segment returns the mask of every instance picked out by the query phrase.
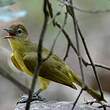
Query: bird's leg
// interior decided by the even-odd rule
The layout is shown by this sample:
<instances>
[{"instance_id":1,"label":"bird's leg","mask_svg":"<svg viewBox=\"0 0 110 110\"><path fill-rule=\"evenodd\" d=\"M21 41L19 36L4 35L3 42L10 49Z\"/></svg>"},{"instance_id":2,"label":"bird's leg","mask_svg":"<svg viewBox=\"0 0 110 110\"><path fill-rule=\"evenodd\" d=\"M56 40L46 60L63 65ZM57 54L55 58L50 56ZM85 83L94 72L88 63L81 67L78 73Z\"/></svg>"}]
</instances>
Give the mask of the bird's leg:
<instances>
[{"instance_id":1,"label":"bird's leg","mask_svg":"<svg viewBox=\"0 0 110 110\"><path fill-rule=\"evenodd\" d=\"M37 99L37 100L41 101L45 101L46 99L41 97L39 94L44 90L40 89L38 91L34 92L33 96L32 97L33 101Z\"/></svg>"},{"instance_id":2,"label":"bird's leg","mask_svg":"<svg viewBox=\"0 0 110 110\"><path fill-rule=\"evenodd\" d=\"M46 99L41 97L41 96L38 95L42 92L42 89L39 89L39 90L35 92L32 96L31 102L34 101L46 101ZM17 103L17 104L22 103L26 103L28 99L28 96L26 94L24 97L23 95L20 99Z\"/></svg>"},{"instance_id":3,"label":"bird's leg","mask_svg":"<svg viewBox=\"0 0 110 110\"><path fill-rule=\"evenodd\" d=\"M39 91L34 92L33 96L39 96L39 95L42 91L42 89L37 90Z\"/></svg>"}]
</instances>

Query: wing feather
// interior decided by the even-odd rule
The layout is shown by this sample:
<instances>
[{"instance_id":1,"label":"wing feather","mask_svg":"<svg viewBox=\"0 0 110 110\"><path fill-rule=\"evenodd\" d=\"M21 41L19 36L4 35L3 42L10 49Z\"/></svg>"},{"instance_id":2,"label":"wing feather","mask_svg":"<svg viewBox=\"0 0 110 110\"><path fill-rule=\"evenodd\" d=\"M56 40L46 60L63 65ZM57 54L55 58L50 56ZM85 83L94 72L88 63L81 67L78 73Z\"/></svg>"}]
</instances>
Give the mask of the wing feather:
<instances>
[{"instance_id":1,"label":"wing feather","mask_svg":"<svg viewBox=\"0 0 110 110\"><path fill-rule=\"evenodd\" d=\"M48 58L50 59L48 59L44 62L42 64L40 68L40 73L38 74L42 77L55 82L60 83L64 85L66 85L75 89L76 89L76 87L73 83L72 77L71 79L68 73L68 70L66 68L66 64L59 58L55 55L53 55ZM34 72L34 70L37 65L37 54L36 52L32 52L27 54L26 54L23 59L24 63L29 70L33 72ZM44 55L43 57L45 57Z\"/></svg>"}]
</instances>

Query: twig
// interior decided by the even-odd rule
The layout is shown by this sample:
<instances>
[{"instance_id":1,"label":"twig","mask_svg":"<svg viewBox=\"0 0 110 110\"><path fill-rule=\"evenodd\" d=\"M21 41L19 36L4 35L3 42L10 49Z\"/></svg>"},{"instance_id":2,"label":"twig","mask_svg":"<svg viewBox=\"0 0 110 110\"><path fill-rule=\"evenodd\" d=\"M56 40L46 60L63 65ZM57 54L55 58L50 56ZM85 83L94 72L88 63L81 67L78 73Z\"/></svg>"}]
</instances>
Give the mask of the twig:
<instances>
[{"instance_id":1,"label":"twig","mask_svg":"<svg viewBox=\"0 0 110 110\"><path fill-rule=\"evenodd\" d=\"M101 94L102 99L104 99L103 93L100 81L97 74L96 69L91 57L89 52L84 38L79 27L78 23L77 22L78 31L80 35L82 41L87 55L89 59L94 72L95 77L97 81L98 86Z\"/></svg>"},{"instance_id":2,"label":"twig","mask_svg":"<svg viewBox=\"0 0 110 110\"><path fill-rule=\"evenodd\" d=\"M70 45L76 54L77 56L78 54L77 49L76 48L72 42L69 36L65 30L63 29L61 29L61 26L60 25L56 20L55 25L55 26L62 30L62 33L63 33ZM94 65L95 67L99 67L110 71L110 67L104 66L106 65L98 64L95 63ZM91 64L84 60L83 56L82 58L82 61L85 67L86 65L86 67L89 66L93 66Z\"/></svg>"},{"instance_id":3,"label":"twig","mask_svg":"<svg viewBox=\"0 0 110 110\"><path fill-rule=\"evenodd\" d=\"M89 59L94 72L96 80L97 80L97 82L101 95L102 99L104 99L104 98L101 85L96 71L94 64L89 53L89 52L87 48L87 44L86 46L85 40L81 32L78 24L76 20L76 22L78 31L82 41L87 55ZM73 9L74 11L73 7L67 6L66 5L67 9L67 10L71 17L74 18L73 13ZM71 3L71 5L72 5L72 4Z\"/></svg>"},{"instance_id":4,"label":"twig","mask_svg":"<svg viewBox=\"0 0 110 110\"><path fill-rule=\"evenodd\" d=\"M66 52L64 57L63 60L65 61L67 58L69 53L70 47L71 47L69 43L68 42Z\"/></svg>"},{"instance_id":5,"label":"twig","mask_svg":"<svg viewBox=\"0 0 110 110\"><path fill-rule=\"evenodd\" d=\"M76 99L75 102L74 102L71 110L74 110L75 107L83 91L83 88L81 88L81 90Z\"/></svg>"},{"instance_id":6,"label":"twig","mask_svg":"<svg viewBox=\"0 0 110 110\"><path fill-rule=\"evenodd\" d=\"M74 11L74 9L66 6L67 8L67 13L69 11L70 12L71 10L71 14L73 21L74 28L76 40L77 49L78 53L78 57L80 69L80 71L82 78L83 84L82 88L85 88L85 82L83 68L82 63L82 59L80 51L79 39L78 34L77 28L77 24L76 21L77 23L76 18ZM82 93L83 89L81 89L81 91L77 98L75 102L76 102L75 104L73 104L72 110L74 109L76 104L80 96ZM72 5L72 0L70 0L70 4Z\"/></svg>"},{"instance_id":7,"label":"twig","mask_svg":"<svg viewBox=\"0 0 110 110\"><path fill-rule=\"evenodd\" d=\"M77 26L76 16L75 15L74 10L75 9L71 8L71 12L73 20L74 28L76 40L77 50L78 52L78 56L80 68L82 79L82 80L85 87L85 82L83 69L82 64L82 57L80 51L79 39L78 35ZM70 0L70 4L72 5L72 0ZM68 8L68 7L67 6L67 8Z\"/></svg>"},{"instance_id":8,"label":"twig","mask_svg":"<svg viewBox=\"0 0 110 110\"><path fill-rule=\"evenodd\" d=\"M32 82L31 89L29 92L29 96L27 101L25 110L29 110L30 109L30 105L32 97L32 93L33 94L36 82L37 77L38 79L39 71L40 67L42 63L42 48L44 36L47 28L48 17L47 4L47 0L44 0L44 5L43 3L44 7L43 5L44 19L44 21L42 29L40 36L38 47L38 57L37 61L38 59L38 64L35 69L33 78Z\"/></svg>"},{"instance_id":9,"label":"twig","mask_svg":"<svg viewBox=\"0 0 110 110\"><path fill-rule=\"evenodd\" d=\"M110 105L100 105L102 106L98 106L98 108L103 108L103 106L107 108L110 108Z\"/></svg>"},{"instance_id":10,"label":"twig","mask_svg":"<svg viewBox=\"0 0 110 110\"><path fill-rule=\"evenodd\" d=\"M58 37L62 31L63 28L64 30L64 26L65 26L67 21L68 13L65 13L64 23L62 24L61 28L58 33L54 40L53 44L50 51L50 54L46 57L48 58L48 56L50 56L52 53L52 51L55 45L56 41ZM53 14L53 10L51 6L51 4L48 0L48 7L51 19L51 22L53 22L53 26L57 25L56 24L55 18L61 14L61 11L57 12L54 17ZM65 55L63 59L66 60L66 58L67 58L70 46L69 42L68 45ZM50 22L49 23L50 25ZM46 59L45 58L45 60L46 60Z\"/></svg>"},{"instance_id":11,"label":"twig","mask_svg":"<svg viewBox=\"0 0 110 110\"><path fill-rule=\"evenodd\" d=\"M51 19L48 24L49 24L55 20L55 18L61 14L60 10L59 12L56 13ZM53 24L54 24L54 23L53 22Z\"/></svg>"},{"instance_id":12,"label":"twig","mask_svg":"<svg viewBox=\"0 0 110 110\"><path fill-rule=\"evenodd\" d=\"M97 67L105 69L109 71L110 71L110 67L104 66L106 65L98 64L94 64L95 67ZM87 68L87 66L91 66L91 64L87 62L84 62L84 64Z\"/></svg>"},{"instance_id":13,"label":"twig","mask_svg":"<svg viewBox=\"0 0 110 110\"><path fill-rule=\"evenodd\" d=\"M78 53L76 47L74 46L69 36L66 31L62 28L61 29L61 25L56 21L55 22L55 26L57 26L57 29L58 27L61 31L62 29L62 32L71 46L75 52L77 55Z\"/></svg>"},{"instance_id":14,"label":"twig","mask_svg":"<svg viewBox=\"0 0 110 110\"><path fill-rule=\"evenodd\" d=\"M99 14L106 13L110 13L110 9L100 10L90 10L82 9L74 5L72 5L66 0L61 1L61 0L60 1L61 3L66 6L66 5L71 7L75 9L77 11L90 14Z\"/></svg>"}]
</instances>

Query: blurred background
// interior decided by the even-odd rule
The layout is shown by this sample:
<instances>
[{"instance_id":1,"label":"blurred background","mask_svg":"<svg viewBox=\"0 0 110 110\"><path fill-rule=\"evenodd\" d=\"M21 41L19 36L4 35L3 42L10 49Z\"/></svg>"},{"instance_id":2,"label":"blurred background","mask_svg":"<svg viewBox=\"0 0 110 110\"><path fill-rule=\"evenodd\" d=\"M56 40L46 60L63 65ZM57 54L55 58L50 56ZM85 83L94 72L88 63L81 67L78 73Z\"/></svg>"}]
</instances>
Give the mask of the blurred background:
<instances>
[{"instance_id":1,"label":"blurred background","mask_svg":"<svg viewBox=\"0 0 110 110\"><path fill-rule=\"evenodd\" d=\"M16 84L6 78L10 75L19 82L23 84L24 86L29 87L30 87L31 82L31 78L27 75L23 74L14 67L10 61L10 54L11 50L9 45L7 41L2 39L6 34L2 29L7 27L15 23L19 23L24 24L27 29L28 29L30 38L33 42L37 43L38 41L43 22L43 15L42 8L43 4L42 1L44 0L0 0L0 32L1 36L0 41L0 106L1 110L11 110L15 108L16 104L16 103L24 93ZM74 0L74 6L83 10L88 10L94 12L99 11L99 13L88 13L76 10L75 11L79 25L86 41L89 51L94 62L100 64L106 65L110 68L110 42L110 1L108 0ZM49 100L70 101L75 100L75 99L79 92L68 87L52 82L49 87L50 88L41 94L41 95ZM97 68L97 70L105 95L106 93L105 97L109 100L110 100L109 96L110 92L110 71L99 68ZM55 38L59 31L57 28L53 27L51 21L50 21L48 25L48 28L45 36L44 45L45 47L50 48L53 42L54 37ZM60 35L57 40L54 50L55 53L62 58L63 58L64 55L66 50L67 43L62 33ZM73 50L71 49L69 53L69 56L66 61L69 66L76 71L76 75L78 72L80 77L80 70L77 57ZM64 19L64 16L65 8L62 3L58 0L51 0L53 9L54 9L54 13L55 15L58 11L62 11L61 15L57 17L57 21L62 24ZM88 85L92 87L97 90L97 86L95 78L92 70L90 66L86 68L84 67L86 81ZM75 44L74 27L73 29L72 18L68 17L66 26L65 28L68 33L70 36L73 43ZM86 55L81 40L80 42L80 46L83 58L87 61L89 61ZM84 97L81 97L81 100L87 100L86 97L89 99L87 94L85 95L84 93ZM36 86L36 91L38 88L38 86Z\"/></svg>"}]
</instances>

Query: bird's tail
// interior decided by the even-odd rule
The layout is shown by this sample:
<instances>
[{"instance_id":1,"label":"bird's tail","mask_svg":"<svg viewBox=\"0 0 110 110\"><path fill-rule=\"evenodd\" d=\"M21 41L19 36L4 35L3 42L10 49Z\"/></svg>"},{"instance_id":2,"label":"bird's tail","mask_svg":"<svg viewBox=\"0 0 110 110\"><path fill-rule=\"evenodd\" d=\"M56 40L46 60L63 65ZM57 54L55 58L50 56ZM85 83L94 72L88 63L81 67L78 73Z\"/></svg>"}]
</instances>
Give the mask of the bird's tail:
<instances>
[{"instance_id":1,"label":"bird's tail","mask_svg":"<svg viewBox=\"0 0 110 110\"><path fill-rule=\"evenodd\" d=\"M94 98L99 101L105 101L106 103L106 101L103 96L102 96L96 91L91 88L90 88L86 85L84 89L86 91ZM81 87L83 87L83 85L84 87L83 82L79 79L80 78L75 75L74 74L72 71L72 75L71 73L73 80L73 84L75 82L77 84Z\"/></svg>"},{"instance_id":2,"label":"bird's tail","mask_svg":"<svg viewBox=\"0 0 110 110\"><path fill-rule=\"evenodd\" d=\"M96 91L91 88L90 88L86 86L85 91L86 91L94 98L99 101L103 101L106 102L106 101L103 96L102 96Z\"/></svg>"}]
</instances>

